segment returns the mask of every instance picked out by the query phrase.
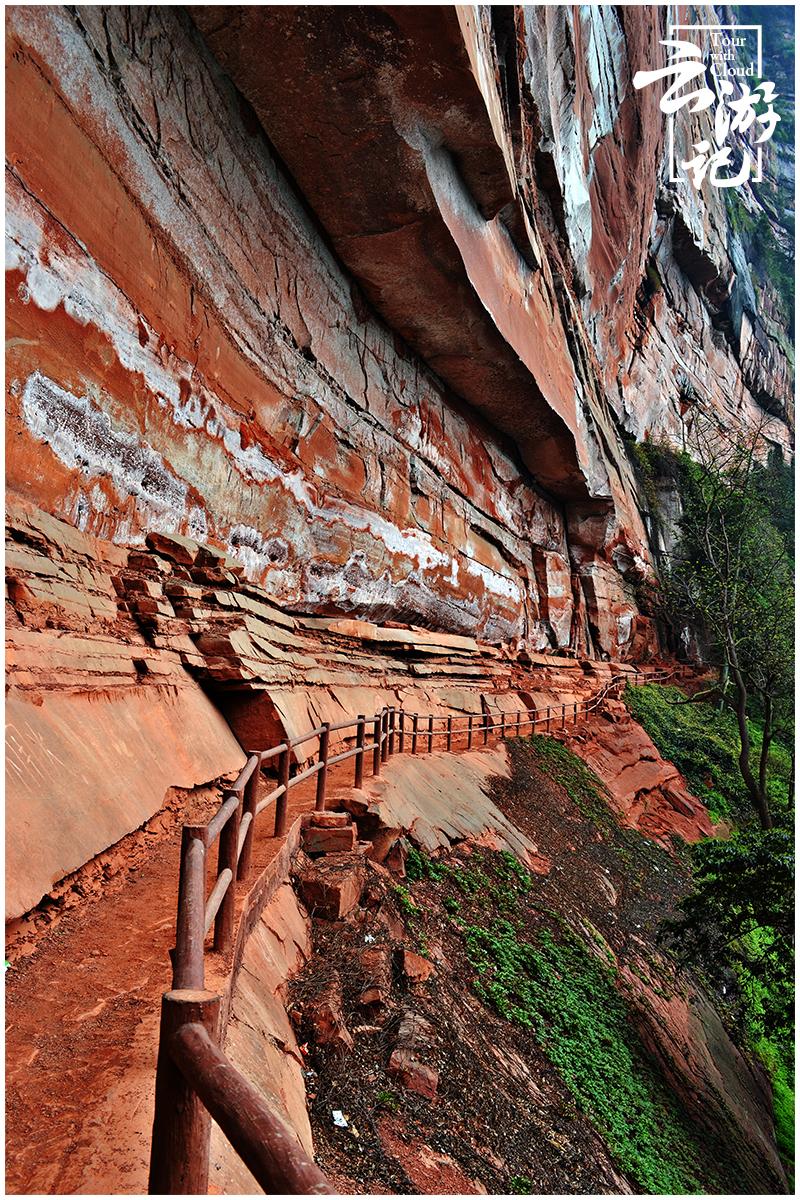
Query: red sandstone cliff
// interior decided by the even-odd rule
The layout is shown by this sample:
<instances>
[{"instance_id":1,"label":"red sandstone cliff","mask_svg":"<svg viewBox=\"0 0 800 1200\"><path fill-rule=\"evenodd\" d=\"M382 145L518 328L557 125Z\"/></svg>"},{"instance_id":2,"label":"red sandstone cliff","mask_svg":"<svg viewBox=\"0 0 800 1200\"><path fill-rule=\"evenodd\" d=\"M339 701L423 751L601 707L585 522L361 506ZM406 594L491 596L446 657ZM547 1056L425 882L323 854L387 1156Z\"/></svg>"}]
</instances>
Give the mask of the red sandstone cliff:
<instances>
[{"instance_id":1,"label":"red sandstone cliff","mask_svg":"<svg viewBox=\"0 0 800 1200\"><path fill-rule=\"evenodd\" d=\"M685 375L731 423L755 411L754 391L778 411L787 404L790 372L777 344L746 337L738 350L715 335L714 300L733 278L720 205L664 184L662 120L655 91L634 92L631 71L660 61L663 14L656 9L324 9L209 7L194 12L199 30L177 9L9 10L8 375L9 488L79 527L119 543L139 543L148 529L177 530L226 547L278 598L301 610L403 618L441 629L619 657L640 657L653 647L653 632L638 613L632 586L645 570L649 552L621 431L680 439ZM655 261L665 287L646 297L646 266ZM775 418L773 440L786 445L789 431Z\"/></svg>"},{"instance_id":2,"label":"red sandstone cliff","mask_svg":"<svg viewBox=\"0 0 800 1200\"><path fill-rule=\"evenodd\" d=\"M431 684L427 700L445 711L476 711L510 681L491 666L496 651L530 664L538 652L639 661L658 650L652 620L638 610L636 586L649 572L650 551L623 435L682 441L691 392L731 426L769 408L774 444L790 444L790 371L768 302L759 309L720 195L668 183L658 91L633 89L632 73L662 63L663 12L656 7L208 8L27 8L8 9L7 270L7 460L12 822L20 864L47 830L39 875L13 881L10 911L17 916L57 879L154 813L170 786L194 786L229 770L240 754L203 688L209 689L241 739L333 710L351 715L382 690ZM391 646L386 659L320 648L318 617L372 621L350 628L372 646L395 624L437 631L434 646ZM92 814L113 775L119 785L99 825ZM158 539L160 533L190 537L189 550ZM144 753L160 770L129 774ZM69 808L68 834L47 815ZM734 323L730 302L753 292ZM83 786L84 809L61 802ZM91 703L91 737L79 737Z\"/></svg>"},{"instance_id":3,"label":"red sandstone cliff","mask_svg":"<svg viewBox=\"0 0 800 1200\"><path fill-rule=\"evenodd\" d=\"M7 369L8 911L25 937L85 896L84 864L103 879L130 850L124 839L170 803L183 810L209 801L199 786L237 770L246 747L392 703L441 715L516 712L584 698L623 666L658 654L656 629L636 598L652 556L626 441L661 436L679 446L697 400L731 426L768 411L770 440L784 451L791 446L792 380L773 293L756 293L721 197L669 184L657 90L634 91L634 71L662 64L666 10L658 6L227 7L12 7L7 10ZM706 815L634 729L599 725L583 745L628 823L655 836L708 833ZM70 960L71 1004L83 1029L70 1095L75 1117L58 1129L69 1138L85 1117L84 1070L97 1082L95 1025ZM122 910L140 953L155 936L166 964L165 879L142 939L135 903ZM424 828L418 780L397 803L398 822ZM20 1018L15 1062L24 1062L41 1019L38 1009ZM450 776L444 771L430 790L450 821ZM57 1087L64 1060L42 1054L45 1088ZM130 1149L129 1112L144 1113L125 1096L119 1146ZM139 1060L151 1052L154 1026L137 1029ZM38 1139L16 1134L40 1169ZM121 1016L109 1060L130 1031ZM110 972L122 987L124 944ZM703 122L677 127L684 145ZM134 957L128 986L141 989ZM48 1187L61 1169L45 1162Z\"/></svg>"}]
</instances>

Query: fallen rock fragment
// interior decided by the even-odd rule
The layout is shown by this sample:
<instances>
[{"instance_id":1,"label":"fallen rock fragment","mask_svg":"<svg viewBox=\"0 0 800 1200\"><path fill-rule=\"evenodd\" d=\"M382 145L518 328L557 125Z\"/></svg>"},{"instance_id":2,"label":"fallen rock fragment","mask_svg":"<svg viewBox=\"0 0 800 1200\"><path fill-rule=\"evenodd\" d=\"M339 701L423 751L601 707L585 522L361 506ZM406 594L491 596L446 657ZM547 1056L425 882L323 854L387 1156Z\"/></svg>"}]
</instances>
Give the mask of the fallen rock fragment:
<instances>
[{"instance_id":1,"label":"fallen rock fragment","mask_svg":"<svg viewBox=\"0 0 800 1200\"><path fill-rule=\"evenodd\" d=\"M359 902L366 882L366 872L365 861L362 855L353 853L329 855L313 862L305 855L298 855L295 860L294 871L298 889L305 904L313 916L329 920L339 920L351 912Z\"/></svg>"},{"instance_id":2,"label":"fallen rock fragment","mask_svg":"<svg viewBox=\"0 0 800 1200\"><path fill-rule=\"evenodd\" d=\"M408 851L404 839L398 839L393 845L383 861L383 865L394 875L403 879L406 874L406 862Z\"/></svg>"},{"instance_id":3,"label":"fallen rock fragment","mask_svg":"<svg viewBox=\"0 0 800 1200\"><path fill-rule=\"evenodd\" d=\"M395 1049L390 1058L387 1070L389 1075L394 1078L406 1089L429 1099L434 1099L437 1094L439 1076L437 1070L421 1062L411 1051L402 1049Z\"/></svg>"},{"instance_id":4,"label":"fallen rock fragment","mask_svg":"<svg viewBox=\"0 0 800 1200\"><path fill-rule=\"evenodd\" d=\"M389 857L402 834L402 829L386 827L379 830L374 834L370 836L370 847L366 855L371 861L381 864Z\"/></svg>"},{"instance_id":5,"label":"fallen rock fragment","mask_svg":"<svg viewBox=\"0 0 800 1200\"><path fill-rule=\"evenodd\" d=\"M354 850L356 845L356 831L354 826L345 827L319 828L313 825L307 827L303 834L303 848L308 855L346 853Z\"/></svg>"},{"instance_id":6,"label":"fallen rock fragment","mask_svg":"<svg viewBox=\"0 0 800 1200\"><path fill-rule=\"evenodd\" d=\"M362 951L359 964L365 983L358 1001L360 1007L385 1006L390 998L392 979L391 957L388 946L375 946Z\"/></svg>"},{"instance_id":7,"label":"fallen rock fragment","mask_svg":"<svg viewBox=\"0 0 800 1200\"><path fill-rule=\"evenodd\" d=\"M403 949L401 953L401 963L403 972L410 985L418 986L425 983L435 972L435 967L428 959L410 950Z\"/></svg>"},{"instance_id":8,"label":"fallen rock fragment","mask_svg":"<svg viewBox=\"0 0 800 1200\"><path fill-rule=\"evenodd\" d=\"M326 811L324 812L315 812L311 814L308 824L316 828L327 829L352 827L352 819L350 814L345 812Z\"/></svg>"},{"instance_id":9,"label":"fallen rock fragment","mask_svg":"<svg viewBox=\"0 0 800 1200\"><path fill-rule=\"evenodd\" d=\"M341 1052L352 1050L354 1043L345 1023L341 982L338 974L334 974L322 992L308 1004L307 1010L314 1032L317 1045L331 1046L335 1050Z\"/></svg>"},{"instance_id":10,"label":"fallen rock fragment","mask_svg":"<svg viewBox=\"0 0 800 1200\"><path fill-rule=\"evenodd\" d=\"M429 1099L434 1099L438 1089L439 1074L435 1067L424 1061L429 1055L435 1041L435 1032L430 1022L416 1013L407 1012L401 1022L397 1036L397 1043L390 1057L386 1072L405 1088Z\"/></svg>"}]
</instances>

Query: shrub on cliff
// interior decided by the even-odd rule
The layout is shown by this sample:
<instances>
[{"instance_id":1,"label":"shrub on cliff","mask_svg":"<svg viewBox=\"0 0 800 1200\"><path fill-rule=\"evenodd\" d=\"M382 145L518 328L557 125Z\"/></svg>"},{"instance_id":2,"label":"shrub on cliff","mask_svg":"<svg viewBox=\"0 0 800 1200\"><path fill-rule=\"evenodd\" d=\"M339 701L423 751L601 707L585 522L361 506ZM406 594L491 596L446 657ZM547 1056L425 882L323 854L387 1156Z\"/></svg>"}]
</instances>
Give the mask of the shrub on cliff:
<instances>
[{"instance_id":1,"label":"shrub on cliff","mask_svg":"<svg viewBox=\"0 0 800 1200\"><path fill-rule=\"evenodd\" d=\"M765 830L773 825L768 782L771 744L778 724L790 728L793 691L794 577L786 537L774 525L759 459L763 449L762 428L732 434L722 431L697 413L693 426L691 459L684 459L680 539L660 571L660 606L675 629L692 629L705 649L707 660L720 669L719 694L735 716L738 733L738 767L747 793ZM759 715L763 729L757 754L747 716Z\"/></svg>"}]
</instances>

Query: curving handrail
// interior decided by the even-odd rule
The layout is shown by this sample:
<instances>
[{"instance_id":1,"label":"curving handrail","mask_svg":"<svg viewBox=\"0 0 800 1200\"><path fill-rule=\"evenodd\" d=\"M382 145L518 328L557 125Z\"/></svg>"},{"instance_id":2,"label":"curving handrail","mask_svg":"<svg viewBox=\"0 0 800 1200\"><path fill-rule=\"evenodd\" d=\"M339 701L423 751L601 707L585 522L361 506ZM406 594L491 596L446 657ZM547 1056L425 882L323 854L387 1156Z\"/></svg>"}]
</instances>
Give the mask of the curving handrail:
<instances>
[{"instance_id":1,"label":"curving handrail","mask_svg":"<svg viewBox=\"0 0 800 1200\"><path fill-rule=\"evenodd\" d=\"M486 747L493 732L503 740L544 724L546 733L597 710L621 684L640 681L663 682L674 672L661 670L614 676L589 700L516 711L491 720L488 708L478 714L447 715L421 714L386 705L371 717L363 715L335 724L323 723L307 733L251 754L233 784L225 787L221 805L205 826L185 825L182 832L172 990L163 996L149 1188L150 1194L187 1194L207 1191L211 1113L266 1192L324 1192L332 1190L318 1168L306 1157L290 1132L245 1078L232 1066L214 1040L220 998L205 991L205 941L213 926L213 949L224 954L232 949L235 930L236 887L249 874L256 818L274 802L274 837L285 835L289 790L316 775L315 811L325 810L328 768L354 758L354 788L362 787L365 762L371 762L374 776L395 752L417 754L421 743L432 753L436 737L444 740L443 748L451 752L458 737L466 740L461 749L471 749L477 735ZM292 750L315 738L320 739L316 762L291 775ZM331 755L330 734L353 731L356 745ZM260 795L264 767L277 761L278 784L266 796ZM218 840L216 877L206 898L208 855Z\"/></svg>"}]
</instances>

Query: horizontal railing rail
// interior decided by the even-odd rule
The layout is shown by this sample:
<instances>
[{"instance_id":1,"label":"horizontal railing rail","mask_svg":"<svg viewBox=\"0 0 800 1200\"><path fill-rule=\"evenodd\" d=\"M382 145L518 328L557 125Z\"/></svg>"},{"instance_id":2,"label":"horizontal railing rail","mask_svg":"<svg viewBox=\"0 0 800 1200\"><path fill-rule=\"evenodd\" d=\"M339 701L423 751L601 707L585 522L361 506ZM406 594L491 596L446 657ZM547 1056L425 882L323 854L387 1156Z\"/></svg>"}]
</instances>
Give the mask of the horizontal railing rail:
<instances>
[{"instance_id":1,"label":"horizontal railing rail","mask_svg":"<svg viewBox=\"0 0 800 1200\"><path fill-rule=\"evenodd\" d=\"M172 990L163 996L149 1188L151 1194L187 1194L207 1191L211 1115L266 1192L330 1194L333 1189L293 1135L249 1082L233 1067L215 1041L220 998L205 991L205 942L213 927L213 949L224 955L234 947L237 886L250 872L256 818L274 803L274 837L286 834L289 792L306 780L316 777L315 811L325 811L329 767L354 759L353 787L362 788L366 762L376 777L394 753L417 755L422 745L431 753L437 738L443 750L471 749L478 737L485 747L494 733L503 740L543 726L547 734L597 710L620 687L633 681L664 682L673 672L661 670L614 675L592 698L544 707L463 714L422 714L386 705L371 717L362 714L342 723L325 723L267 749L251 752L235 781L224 789L221 805L206 825L185 825L182 832ZM293 751L318 738L315 761L292 774ZM331 754L330 737L350 731L356 745ZM266 770L275 767L278 782L265 796L260 795ZM209 887L209 854L218 842L216 870Z\"/></svg>"}]
</instances>

